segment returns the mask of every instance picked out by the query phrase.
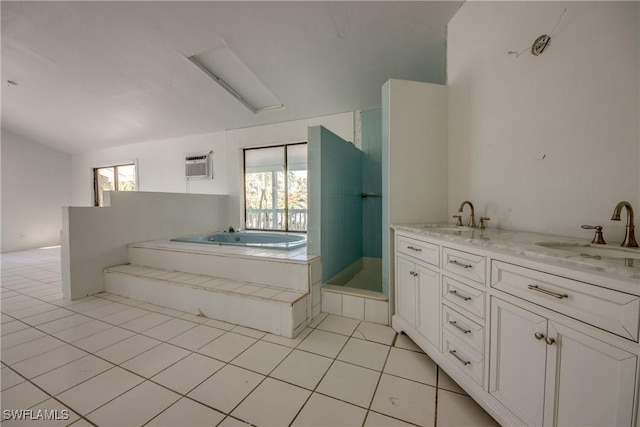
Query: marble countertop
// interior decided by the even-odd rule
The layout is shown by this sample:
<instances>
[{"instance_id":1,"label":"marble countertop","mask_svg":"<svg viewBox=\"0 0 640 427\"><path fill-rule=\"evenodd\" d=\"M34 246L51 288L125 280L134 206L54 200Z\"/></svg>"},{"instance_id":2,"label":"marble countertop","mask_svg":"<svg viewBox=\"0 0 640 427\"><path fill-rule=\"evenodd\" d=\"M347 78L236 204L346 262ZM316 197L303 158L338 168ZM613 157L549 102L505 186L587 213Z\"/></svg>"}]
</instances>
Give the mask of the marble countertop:
<instances>
[{"instance_id":1,"label":"marble countertop","mask_svg":"<svg viewBox=\"0 0 640 427\"><path fill-rule=\"evenodd\" d=\"M399 231L405 231L437 239L484 249L544 262L548 262L567 267L602 273L637 284L640 292L640 259L605 257L595 257L565 250L542 246L536 243L564 243L579 246L591 245L589 240L520 231L515 231L487 228L483 230L464 227L457 227L451 224L393 224L392 229ZM616 244L591 246L630 250L635 256L640 257L640 249L622 248Z\"/></svg>"}]
</instances>

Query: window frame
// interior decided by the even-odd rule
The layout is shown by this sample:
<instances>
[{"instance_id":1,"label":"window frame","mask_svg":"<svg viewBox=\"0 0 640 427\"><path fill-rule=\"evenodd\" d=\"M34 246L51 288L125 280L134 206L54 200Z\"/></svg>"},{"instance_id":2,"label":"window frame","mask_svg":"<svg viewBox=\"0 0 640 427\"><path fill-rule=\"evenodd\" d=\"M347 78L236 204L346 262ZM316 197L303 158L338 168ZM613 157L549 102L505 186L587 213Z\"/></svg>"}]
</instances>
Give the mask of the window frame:
<instances>
[{"instance_id":1,"label":"window frame","mask_svg":"<svg viewBox=\"0 0 640 427\"><path fill-rule=\"evenodd\" d=\"M120 162L116 162L108 164L96 165L91 168L92 191L93 207L104 207L99 205L99 199L98 195L99 193L97 175L97 171L100 169L114 168L114 185L116 189L110 191L123 191L117 189L118 185L118 179L117 168L125 166L134 166L135 180L134 178L136 189L132 191L139 191L139 182L138 163L137 158L133 160L127 160Z\"/></svg>"},{"instance_id":2,"label":"window frame","mask_svg":"<svg viewBox=\"0 0 640 427\"><path fill-rule=\"evenodd\" d=\"M289 219L288 174L289 170L288 163L288 152L287 147L299 145L308 145L308 141L301 141L297 142L260 146L242 147L242 171L243 193L243 223L246 230L254 231L275 232L297 233L306 234L308 230L289 230ZM284 191L286 196L284 198L284 214L285 222L284 220L285 229L272 229L250 228L246 228L247 220L247 203L246 156L246 152L250 150L255 150L273 148L277 148L282 146L284 153ZM308 175L307 177L307 195L308 193ZM307 217L309 211L307 203ZM308 171L308 160L307 162L307 173Z\"/></svg>"}]
</instances>

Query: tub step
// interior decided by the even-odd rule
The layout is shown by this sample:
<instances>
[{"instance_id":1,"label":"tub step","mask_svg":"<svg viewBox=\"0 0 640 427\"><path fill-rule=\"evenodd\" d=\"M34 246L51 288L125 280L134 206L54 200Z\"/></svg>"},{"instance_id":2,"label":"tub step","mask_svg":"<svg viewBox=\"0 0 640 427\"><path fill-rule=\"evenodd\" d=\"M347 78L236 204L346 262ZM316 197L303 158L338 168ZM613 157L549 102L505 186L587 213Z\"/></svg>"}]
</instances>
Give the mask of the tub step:
<instances>
[{"instance_id":1,"label":"tub step","mask_svg":"<svg viewBox=\"0 0 640 427\"><path fill-rule=\"evenodd\" d=\"M302 254L298 251L291 251L263 250L259 252L255 249L240 248L231 246L221 246L192 243L191 244L162 240L157 241L133 243L128 245L128 263L162 269L191 272L197 274L221 277L229 280L289 289L295 291L308 292L310 288L310 264L315 263L320 264L320 257Z\"/></svg>"},{"instance_id":2,"label":"tub step","mask_svg":"<svg viewBox=\"0 0 640 427\"><path fill-rule=\"evenodd\" d=\"M105 291L166 307L193 313L201 313L210 318L256 329L282 336L293 338L306 326L308 293L254 283L232 280L208 275L194 274L139 265L125 264L104 269L105 277Z\"/></svg>"}]
</instances>

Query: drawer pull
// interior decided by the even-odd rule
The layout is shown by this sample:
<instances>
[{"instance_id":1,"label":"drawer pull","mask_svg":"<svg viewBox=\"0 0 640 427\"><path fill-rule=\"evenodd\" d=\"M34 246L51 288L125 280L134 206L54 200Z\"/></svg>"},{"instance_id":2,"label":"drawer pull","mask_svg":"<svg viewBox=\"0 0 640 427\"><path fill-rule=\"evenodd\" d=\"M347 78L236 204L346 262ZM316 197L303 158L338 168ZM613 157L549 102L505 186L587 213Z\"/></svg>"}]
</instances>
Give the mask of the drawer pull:
<instances>
[{"instance_id":1,"label":"drawer pull","mask_svg":"<svg viewBox=\"0 0 640 427\"><path fill-rule=\"evenodd\" d=\"M449 324L466 334L471 333L471 330L465 329L458 325L456 321L449 321Z\"/></svg>"},{"instance_id":2,"label":"drawer pull","mask_svg":"<svg viewBox=\"0 0 640 427\"><path fill-rule=\"evenodd\" d=\"M419 252L423 251L422 250L421 248L417 248L412 246L408 246L407 248L414 251Z\"/></svg>"},{"instance_id":3,"label":"drawer pull","mask_svg":"<svg viewBox=\"0 0 640 427\"><path fill-rule=\"evenodd\" d=\"M467 301L471 300L471 297L468 297L458 294L456 290L450 290L449 293L465 301Z\"/></svg>"},{"instance_id":4,"label":"drawer pull","mask_svg":"<svg viewBox=\"0 0 640 427\"><path fill-rule=\"evenodd\" d=\"M465 264L460 262L456 260L450 260L449 263L453 264L460 267L467 269L468 268L472 268L473 266L469 264Z\"/></svg>"},{"instance_id":5,"label":"drawer pull","mask_svg":"<svg viewBox=\"0 0 640 427\"><path fill-rule=\"evenodd\" d=\"M471 362L463 359L457 354L456 350L449 350L449 353L452 355L461 362L465 366L470 364Z\"/></svg>"},{"instance_id":6,"label":"drawer pull","mask_svg":"<svg viewBox=\"0 0 640 427\"><path fill-rule=\"evenodd\" d=\"M532 290L552 296L556 298L561 299L568 298L568 294L561 294L554 292L541 288L537 285L528 285L528 289Z\"/></svg>"}]
</instances>

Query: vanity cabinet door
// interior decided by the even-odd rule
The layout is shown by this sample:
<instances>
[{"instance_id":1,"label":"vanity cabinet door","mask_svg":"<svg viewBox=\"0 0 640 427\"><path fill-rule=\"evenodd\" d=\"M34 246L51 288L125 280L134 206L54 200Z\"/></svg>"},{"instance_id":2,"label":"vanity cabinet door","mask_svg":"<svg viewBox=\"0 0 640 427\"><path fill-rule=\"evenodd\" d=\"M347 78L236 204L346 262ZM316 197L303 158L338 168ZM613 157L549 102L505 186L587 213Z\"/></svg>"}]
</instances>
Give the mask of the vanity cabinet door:
<instances>
[{"instance_id":1,"label":"vanity cabinet door","mask_svg":"<svg viewBox=\"0 0 640 427\"><path fill-rule=\"evenodd\" d=\"M632 421L634 386L636 376L637 356L558 323L549 320L548 336L554 343L547 347L547 372L545 400L545 413L544 424L548 426L588 425L593 426L630 426Z\"/></svg>"},{"instance_id":2,"label":"vanity cabinet door","mask_svg":"<svg viewBox=\"0 0 640 427\"><path fill-rule=\"evenodd\" d=\"M396 313L406 321L414 328L416 325L416 282L415 275L417 274L415 264L399 255L396 259Z\"/></svg>"},{"instance_id":3,"label":"vanity cabinet door","mask_svg":"<svg viewBox=\"0 0 640 427\"><path fill-rule=\"evenodd\" d=\"M491 336L489 393L514 413L527 426L540 426L543 422L545 383L545 370L547 345L545 341L547 329L547 319L502 300L492 297L491 306Z\"/></svg>"},{"instance_id":4,"label":"vanity cabinet door","mask_svg":"<svg viewBox=\"0 0 640 427\"><path fill-rule=\"evenodd\" d=\"M491 309L490 393L528 426L631 426L637 364L637 356L621 349L507 302L492 296Z\"/></svg>"},{"instance_id":5,"label":"vanity cabinet door","mask_svg":"<svg viewBox=\"0 0 640 427\"><path fill-rule=\"evenodd\" d=\"M416 278L417 282L418 304L417 331L435 346L439 348L440 336L440 298L439 273L424 267L417 265L415 270L417 274Z\"/></svg>"}]
</instances>

